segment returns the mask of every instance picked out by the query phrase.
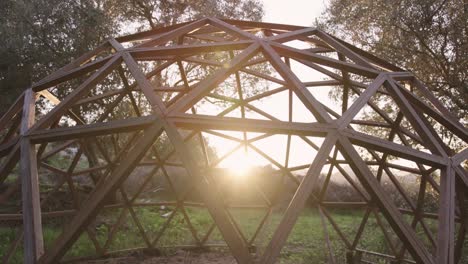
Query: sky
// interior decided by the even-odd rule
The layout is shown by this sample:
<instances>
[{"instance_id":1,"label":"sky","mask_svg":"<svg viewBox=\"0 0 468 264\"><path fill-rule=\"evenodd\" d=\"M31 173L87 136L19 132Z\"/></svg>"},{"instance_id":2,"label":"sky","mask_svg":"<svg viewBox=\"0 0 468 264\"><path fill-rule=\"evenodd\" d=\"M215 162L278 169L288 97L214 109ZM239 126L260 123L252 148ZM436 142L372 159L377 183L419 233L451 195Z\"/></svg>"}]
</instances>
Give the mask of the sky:
<instances>
[{"instance_id":1,"label":"sky","mask_svg":"<svg viewBox=\"0 0 468 264\"><path fill-rule=\"evenodd\" d=\"M316 18L324 11L326 0L263 0L265 14L264 21L268 22L286 24L304 26L311 26Z\"/></svg>"},{"instance_id":2,"label":"sky","mask_svg":"<svg viewBox=\"0 0 468 264\"><path fill-rule=\"evenodd\" d=\"M263 0L264 10L265 13L262 21L267 22L312 27L314 22L325 10L328 0ZM268 162L253 151L248 151L247 155L242 147L240 150L220 164L221 167L227 167L244 171L246 166L256 166L269 164ZM282 135L277 135L260 141L255 145L267 153L273 158L283 165L285 152L284 147L286 144L286 136ZM293 137L291 145L291 150L289 166L296 166L307 163L312 161L316 152L301 140ZM312 89L309 90L315 98L337 112L340 112L341 106L337 105L328 95L330 90L323 86L319 91ZM302 81L313 80L318 80L319 76L305 69L306 67L299 65L291 65L296 68L295 73ZM261 101L262 107L270 113L275 111L278 117L282 111L279 106L280 99L274 98ZM221 141L212 138L208 141L212 143L220 154L225 150L232 148L226 141ZM305 116L311 114L306 109L294 109L294 116L298 117L309 118ZM236 137L240 138L239 133L231 133ZM327 166L325 166L322 172L327 170ZM304 120L297 120L300 122L308 122ZM312 142L317 142L320 140L316 139ZM299 48L307 48L305 47L296 47ZM397 160L393 162L399 163ZM298 172L303 173L306 171Z\"/></svg>"},{"instance_id":3,"label":"sky","mask_svg":"<svg viewBox=\"0 0 468 264\"><path fill-rule=\"evenodd\" d=\"M304 26L312 26L315 19L318 18L325 8L325 0L263 0L265 15L263 21L266 22ZM241 170L245 170L244 166L256 166L269 164L269 162L253 151L249 150L246 154L242 147L232 155L219 164L222 167L227 167ZM253 144L264 151L284 166L286 139L286 135L276 135ZM296 166L306 164L311 162L315 153L313 149L304 142L296 137L292 137L291 150L289 166ZM257 106L269 113L275 113L276 117L284 115L287 120L287 108L284 98L287 98L287 92L284 92L263 100ZM293 120L301 122L307 122L307 119L312 116L304 107L300 108L300 104L294 102L294 115ZM222 153L236 146L237 144L229 145L229 143L222 139L210 138L209 142L213 144L217 150L218 155L222 157ZM320 77L309 72L301 65L292 65L296 68L296 72L303 81L314 79L319 80ZM313 95L319 100L330 106L332 102L328 97L329 89L323 89L320 91L314 91ZM239 133L231 133L233 136L240 137ZM309 48L307 46L297 48Z\"/></svg>"}]
</instances>

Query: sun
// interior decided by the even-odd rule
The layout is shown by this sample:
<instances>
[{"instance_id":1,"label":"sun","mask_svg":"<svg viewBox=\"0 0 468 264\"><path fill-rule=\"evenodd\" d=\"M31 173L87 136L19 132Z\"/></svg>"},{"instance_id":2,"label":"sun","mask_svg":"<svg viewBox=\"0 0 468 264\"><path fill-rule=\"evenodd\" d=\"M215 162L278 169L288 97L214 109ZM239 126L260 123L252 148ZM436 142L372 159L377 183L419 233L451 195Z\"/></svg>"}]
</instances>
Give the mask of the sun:
<instances>
[{"instance_id":1,"label":"sun","mask_svg":"<svg viewBox=\"0 0 468 264\"><path fill-rule=\"evenodd\" d=\"M251 153L251 151L242 149L242 150L237 151L232 154L220 163L220 167L227 168L232 175L238 178L243 178L247 177L254 167L257 167L261 165L260 159Z\"/></svg>"}]
</instances>

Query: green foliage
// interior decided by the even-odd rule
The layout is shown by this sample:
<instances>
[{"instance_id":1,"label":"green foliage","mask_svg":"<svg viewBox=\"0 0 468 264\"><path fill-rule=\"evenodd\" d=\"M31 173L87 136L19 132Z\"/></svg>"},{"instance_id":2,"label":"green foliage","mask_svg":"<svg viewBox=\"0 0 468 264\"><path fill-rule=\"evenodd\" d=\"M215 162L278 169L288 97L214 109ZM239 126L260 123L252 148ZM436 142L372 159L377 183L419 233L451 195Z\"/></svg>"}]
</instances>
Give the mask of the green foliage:
<instances>
[{"instance_id":1,"label":"green foliage","mask_svg":"<svg viewBox=\"0 0 468 264\"><path fill-rule=\"evenodd\" d=\"M153 0L131 1L103 0L35 0L31 1L19 0L5 0L0 2L0 33L3 37L0 40L0 113L4 112L25 88L56 70L104 41L109 37L144 29L148 29L194 19L205 16L213 16L223 18L259 20L263 17L263 8L260 2L253 0L193 1L175 0L169 1Z\"/></svg>"},{"instance_id":2,"label":"green foliage","mask_svg":"<svg viewBox=\"0 0 468 264\"><path fill-rule=\"evenodd\" d=\"M259 21L263 15L263 7L260 1L256 0L222 0L224 1L208 0L195 1L179 0L164 1L158 0L124 1L114 0L109 0L104 2L106 2L111 12L119 15L122 20L132 22L136 24L138 30L144 30L150 28L154 28L161 25L168 25L199 18L207 16L246 20L244 19Z\"/></svg>"},{"instance_id":3,"label":"green foliage","mask_svg":"<svg viewBox=\"0 0 468 264\"><path fill-rule=\"evenodd\" d=\"M0 81L1 105L0 112L5 111L22 90L30 85L32 81L36 81L69 62L71 58L76 57L95 46L109 36L117 33L114 20L92 0L73 1L69 0L42 0L26 1L6 0L0 2L0 34L5 37L0 38Z\"/></svg>"},{"instance_id":4,"label":"green foliage","mask_svg":"<svg viewBox=\"0 0 468 264\"><path fill-rule=\"evenodd\" d=\"M393 1L379 0L375 1L363 0L331 0L322 16L316 24L320 27L387 60L412 71L455 113L466 122L468 107L468 47L468 6L466 1L458 0L453 1L437 0L415 1L406 0L400 1Z\"/></svg>"},{"instance_id":5,"label":"green foliage","mask_svg":"<svg viewBox=\"0 0 468 264\"><path fill-rule=\"evenodd\" d=\"M279 263L327 263L326 259L327 249L323 237L323 231L320 217L316 209L305 209L300 216L279 258ZM111 250L127 248L144 247L141 235L129 216L127 217L122 230L116 233L115 240L111 245ZM385 252L387 245L384 237L374 217L370 217L358 247L381 252ZM192 238L180 211L172 221L170 227L158 245L182 245ZM363 210L351 210L337 209L329 211L338 226L342 229L343 233L351 237L356 230L363 216ZM136 212L143 227L154 236L153 231L159 230L167 219L162 217L159 211L153 208L137 208ZM238 210L234 213L241 229L245 234L257 229L259 216L263 215L257 210ZM194 227L198 230L206 230L213 221L206 209L194 208L187 208L187 212ZM67 254L67 257L87 256L95 253L93 245L88 238L86 234L82 234ZM327 224L335 258L338 263L344 263L346 248L330 224ZM16 230L12 228L0 227L0 252L5 252L11 242L15 237ZM282 219L282 213L273 213L266 226L267 241L257 241L257 246L264 247L264 243L269 241L276 227ZM54 226L44 225L44 239L46 249L60 233L60 229ZM101 224L95 228L98 241L103 242L107 239L109 226ZM120 210L110 210L97 218L99 219L115 220ZM21 249L15 253L12 263L22 263ZM219 232L214 232L210 238L211 241L221 242L222 238ZM432 231L436 233L436 221L428 222ZM466 257L468 248L465 247L464 257ZM407 221L411 220L409 215Z\"/></svg>"}]
</instances>

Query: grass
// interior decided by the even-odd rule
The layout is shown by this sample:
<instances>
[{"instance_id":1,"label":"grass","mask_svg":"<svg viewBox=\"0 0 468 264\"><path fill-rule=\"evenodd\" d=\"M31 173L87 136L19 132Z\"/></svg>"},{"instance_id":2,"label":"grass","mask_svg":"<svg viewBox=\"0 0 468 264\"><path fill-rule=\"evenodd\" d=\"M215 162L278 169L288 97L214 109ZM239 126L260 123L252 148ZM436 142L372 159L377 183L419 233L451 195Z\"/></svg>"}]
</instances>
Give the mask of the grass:
<instances>
[{"instance_id":1,"label":"grass","mask_svg":"<svg viewBox=\"0 0 468 264\"><path fill-rule=\"evenodd\" d=\"M285 246L280 254L279 263L327 263L327 250L320 216L316 209L306 209L300 216L289 237ZM157 243L158 247L193 244L194 240L180 209L174 217L165 233ZM137 226L132 220L131 215L127 214L120 231L116 233L113 241L109 246L110 250L145 247L145 243ZM246 238L250 239L254 234L266 211L240 209L230 211ZM384 236L377 224L375 218L371 217L358 247L369 250L381 252L388 252ZM344 234L352 239L359 225L363 215L363 211L355 210L332 210L330 212L337 224L342 230ZM156 237L167 218L160 217L162 213L157 209L143 208L135 208L135 212L149 237ZM100 246L104 245L109 235L110 227L117 218L120 210L108 210L98 217L94 227ZM213 222L206 209L194 208L188 208L187 212L193 225L198 231L199 237L203 237ZM255 242L259 254L261 254L274 232L282 217L281 212L274 212L266 223L264 231L259 234ZM89 256L95 254L95 248L87 235L83 234L67 253L67 257ZM328 233L332 242L333 252L338 263L344 263L346 251L345 245L328 222ZM44 238L46 247L49 247L61 231L61 223L44 223ZM0 252L6 252L9 245L14 238L15 232L13 228L0 227ZM221 234L215 229L207 243L214 244L224 243ZM22 263L21 248L14 256L13 263Z\"/></svg>"}]
</instances>

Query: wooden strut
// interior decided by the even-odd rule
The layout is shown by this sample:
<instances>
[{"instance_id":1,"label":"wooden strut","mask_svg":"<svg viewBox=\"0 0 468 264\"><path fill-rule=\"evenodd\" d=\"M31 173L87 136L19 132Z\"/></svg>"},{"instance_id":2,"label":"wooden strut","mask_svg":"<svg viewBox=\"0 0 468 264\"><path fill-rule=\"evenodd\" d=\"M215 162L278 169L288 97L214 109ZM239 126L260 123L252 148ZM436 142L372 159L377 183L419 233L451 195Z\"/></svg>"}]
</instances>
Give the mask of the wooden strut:
<instances>
[{"instance_id":1,"label":"wooden strut","mask_svg":"<svg viewBox=\"0 0 468 264\"><path fill-rule=\"evenodd\" d=\"M146 248L155 248L177 213L181 214L196 247L208 246L210 237L217 227L237 263L276 263L304 206L318 207L328 263L339 263L338 251L334 250L329 227L333 229L346 248L346 258L349 263L366 262L365 256L370 255L398 263L461 263L467 228L466 194L468 190L468 131L418 79L403 69L351 45L319 29L270 23L211 18L158 28L109 40L34 84L22 94L0 119L0 184L8 187L0 196L1 206L21 192L22 208L0 215L0 221L23 221L23 226L5 253L0 253L3 262L10 263L22 240L24 263L56 263L64 260L64 255L84 232L88 235L98 256L109 256L120 251L111 251L110 246L127 219L134 221ZM251 205L237 205L230 202L217 178L220 164L238 151L252 151L275 167L281 178L270 197L258 182L251 182L262 201ZM250 251L257 245L277 204L286 181L291 181L297 190L261 256ZM173 212L154 237L147 233L135 207L171 206ZM175 201L139 202L138 198L157 173L162 173L175 195ZM388 255L358 247L370 218L374 217L389 249ZM332 202L325 199L336 172L340 173L362 200L356 202ZM347 235L335 219L331 210L338 207L362 208L364 215L354 236ZM230 212L231 208L258 209L266 211L252 237L247 237ZM100 241L91 224L102 209L122 209L104 242ZM42 225L47 219L66 216L71 219L50 246L44 249ZM278 161L255 143L275 135L285 135L285 161ZM72 210L40 212L49 203L53 192L69 187L73 203ZM205 234L200 235L186 207L205 207L214 221ZM317 90L331 86L340 91L341 111L336 111L314 96ZM293 139L298 139L316 151L307 164L293 165ZM136 167L153 166L134 194L122 184ZM210 157L208 134L236 144L221 157ZM260 106L263 99L282 96L287 105L286 118ZM407 191L395 171L412 174L420 179L416 201ZM183 192L177 192L168 166L183 168L189 173ZM47 160L69 148L76 148L66 169L56 167ZM40 192L40 175L43 170L59 178L48 195ZM94 190L84 199L80 198L76 177L90 177ZM405 208L398 207L383 187L385 175L405 202ZM429 196L429 187L440 196L438 212L427 211L424 205ZM327 78L304 82L297 65L310 69ZM447 130L463 149L455 149L438 132L438 126ZM202 114L204 101L224 103L225 108ZM161 156L154 142L165 139L174 149ZM296 122L299 104L312 115L314 120ZM393 99L395 115L381 108L380 97ZM252 90L252 80L268 83L268 89ZM191 141L197 141L203 155L199 160L192 150ZM186 201L193 190L201 194L202 202ZM439 222L437 234L433 234L426 219ZM368 120L363 114L364 108L374 112L378 120ZM175 72L170 84L162 83L162 75ZM293 42L303 42L311 47L306 49L296 48ZM75 87L63 88L79 78L85 80ZM222 85L232 87L232 93L219 92ZM46 113L36 112L36 108L52 106ZM121 201L107 202L115 194L120 194ZM307 173L301 179L294 174L306 169ZM322 185L318 177L323 170L325 179ZM87 167L80 166L84 158L89 162ZM404 159L405 163L395 162L391 158ZM311 137L324 139L321 144ZM239 136L232 136L231 131L239 132ZM19 176L14 173L19 163ZM57 89L64 89L62 93L55 94ZM108 80L115 82L110 89Z\"/></svg>"},{"instance_id":2,"label":"wooden strut","mask_svg":"<svg viewBox=\"0 0 468 264\"><path fill-rule=\"evenodd\" d=\"M22 195L23 220L24 240L24 259L25 263L34 263L44 252L44 245L42 233L41 214L39 183L37 167L35 146L25 135L26 133L33 124L35 117L35 95L31 88L24 93L23 113L20 132L22 136L20 143L20 159Z\"/></svg>"}]
</instances>

